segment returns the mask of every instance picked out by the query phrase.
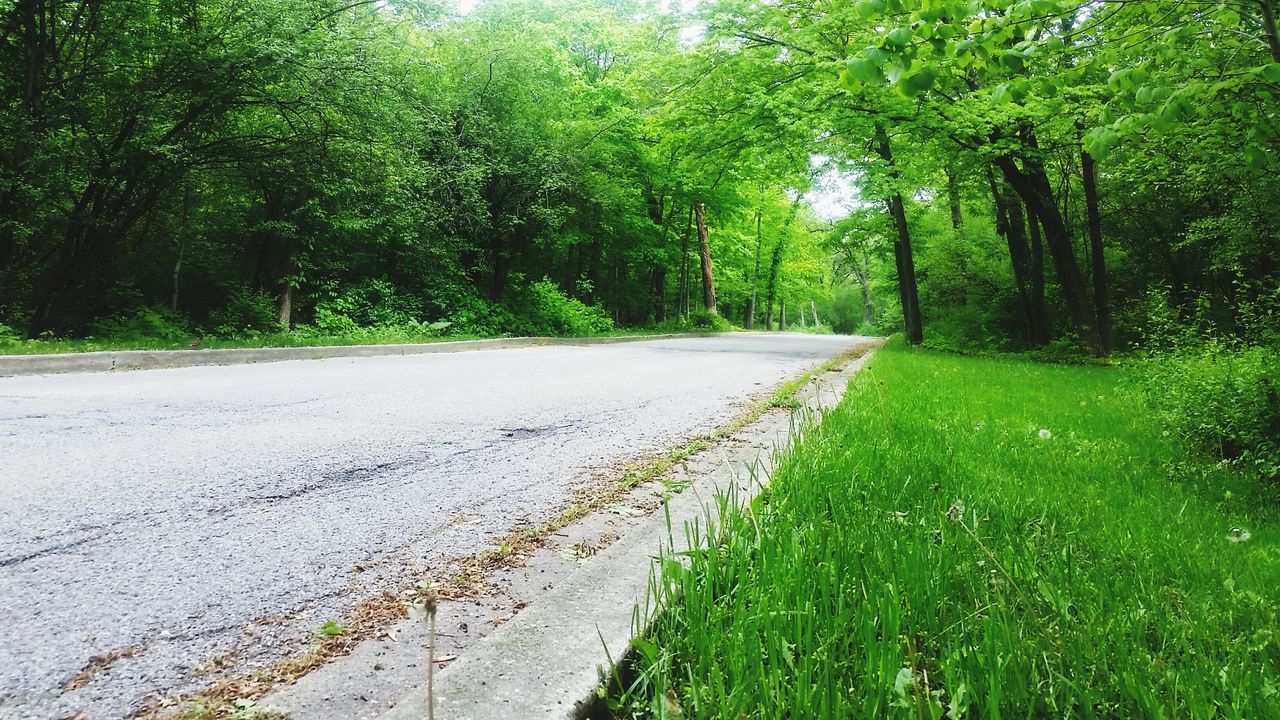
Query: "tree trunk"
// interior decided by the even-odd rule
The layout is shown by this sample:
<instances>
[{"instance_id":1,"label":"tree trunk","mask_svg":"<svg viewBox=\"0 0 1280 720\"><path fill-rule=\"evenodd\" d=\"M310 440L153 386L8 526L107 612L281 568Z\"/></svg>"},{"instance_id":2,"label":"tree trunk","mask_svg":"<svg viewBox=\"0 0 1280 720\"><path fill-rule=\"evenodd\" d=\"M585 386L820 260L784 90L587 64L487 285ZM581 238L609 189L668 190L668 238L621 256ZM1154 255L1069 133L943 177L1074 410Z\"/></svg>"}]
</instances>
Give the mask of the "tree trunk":
<instances>
[{"instance_id":1,"label":"tree trunk","mask_svg":"<svg viewBox=\"0 0 1280 720\"><path fill-rule=\"evenodd\" d=\"M659 264L653 268L654 298L654 322L661 323L666 321L666 268Z\"/></svg>"},{"instance_id":2,"label":"tree trunk","mask_svg":"<svg viewBox=\"0 0 1280 720\"><path fill-rule=\"evenodd\" d=\"M777 293L781 262L784 249L785 236L780 238L773 248L766 286L766 330L773 330L773 311L774 303Z\"/></svg>"},{"instance_id":3,"label":"tree trunk","mask_svg":"<svg viewBox=\"0 0 1280 720\"><path fill-rule=\"evenodd\" d=\"M1009 183L1039 219L1069 315L1076 331L1084 342L1098 355L1105 354L1093 317L1086 292L1084 280L1073 249L1070 236L1053 194L1052 186L1043 165L1035 159L1025 158L1021 168L1010 155L996 159L996 163ZM1027 133L1029 143L1034 148L1034 136Z\"/></svg>"},{"instance_id":4,"label":"tree trunk","mask_svg":"<svg viewBox=\"0 0 1280 720\"><path fill-rule=\"evenodd\" d=\"M800 326L803 328L807 328L805 309L803 302L799 304L800 318Z\"/></svg>"},{"instance_id":5,"label":"tree trunk","mask_svg":"<svg viewBox=\"0 0 1280 720\"><path fill-rule=\"evenodd\" d=\"M997 233L1005 238L1008 249L1023 321L1023 334L1028 343L1034 345L1033 330L1034 321L1029 288L1030 266L1030 255L1027 245L1021 204L1011 191L1005 192L998 185L992 172L988 169L988 179L995 206Z\"/></svg>"},{"instance_id":6,"label":"tree trunk","mask_svg":"<svg viewBox=\"0 0 1280 720\"><path fill-rule=\"evenodd\" d=\"M690 206L686 231L682 234L681 249L680 286L677 301L677 314L680 318L687 319L689 314L689 292L690 288L689 271L689 239L693 229L693 208Z\"/></svg>"},{"instance_id":7,"label":"tree trunk","mask_svg":"<svg viewBox=\"0 0 1280 720\"><path fill-rule=\"evenodd\" d=\"M870 289L869 279L866 273L860 268L855 266L853 269L853 273L860 287L863 304L864 321L870 328L874 326L875 317L874 306Z\"/></svg>"},{"instance_id":8,"label":"tree trunk","mask_svg":"<svg viewBox=\"0 0 1280 720\"><path fill-rule=\"evenodd\" d=\"M177 256L173 267L172 276L172 287L170 303L170 310L176 313L178 308L180 285L180 275L185 252L186 241L185 234L178 240Z\"/></svg>"},{"instance_id":9,"label":"tree trunk","mask_svg":"<svg viewBox=\"0 0 1280 720\"><path fill-rule=\"evenodd\" d=\"M895 257L898 273L899 287L905 326L909 343L915 345L923 341L922 324L909 227L906 220L903 200L900 193L895 189L886 201L889 212L895 224L897 234L894 246ZM875 129L879 154L889 167L891 179L898 180L899 174L895 169L892 151L888 135L883 126L877 123Z\"/></svg>"},{"instance_id":10,"label":"tree trunk","mask_svg":"<svg viewBox=\"0 0 1280 720\"><path fill-rule=\"evenodd\" d=\"M705 205L698 202L695 206L695 216L697 227L703 284L703 301L705 310L712 314L717 314L716 296L709 244L709 237L705 217Z\"/></svg>"},{"instance_id":11,"label":"tree trunk","mask_svg":"<svg viewBox=\"0 0 1280 720\"><path fill-rule=\"evenodd\" d=\"M962 227L963 221L960 192L957 173L953 163L948 163L946 170L947 186L952 228L957 231Z\"/></svg>"},{"instance_id":12,"label":"tree trunk","mask_svg":"<svg viewBox=\"0 0 1280 720\"><path fill-rule=\"evenodd\" d=\"M810 303L811 314L813 322L815 329L821 325L816 307L816 303L811 299L809 305Z\"/></svg>"},{"instance_id":13,"label":"tree trunk","mask_svg":"<svg viewBox=\"0 0 1280 720\"><path fill-rule=\"evenodd\" d=\"M1081 152L1083 185L1086 202L1088 232L1090 241L1092 281L1094 294L1095 317L1102 353L1108 353L1112 349L1109 286L1106 271L1097 185L1097 171L1095 161L1088 152Z\"/></svg>"},{"instance_id":14,"label":"tree trunk","mask_svg":"<svg viewBox=\"0 0 1280 720\"><path fill-rule=\"evenodd\" d=\"M190 183L186 183L183 192L182 221L179 230L177 254L172 273L172 288L170 304L170 311L177 312L179 299L180 285L180 275L185 253L190 222L191 200L191 194Z\"/></svg>"},{"instance_id":15,"label":"tree trunk","mask_svg":"<svg viewBox=\"0 0 1280 720\"><path fill-rule=\"evenodd\" d=\"M1045 300L1044 255L1040 224L1036 214L1028 207L1026 217L1031 239L1030 270L1030 306L1032 319L1031 330L1032 345L1043 347L1049 343L1049 326Z\"/></svg>"},{"instance_id":16,"label":"tree trunk","mask_svg":"<svg viewBox=\"0 0 1280 720\"><path fill-rule=\"evenodd\" d=\"M1273 62L1280 63L1280 32L1277 28L1276 11L1274 0L1257 0L1260 10L1263 29Z\"/></svg>"},{"instance_id":17,"label":"tree trunk","mask_svg":"<svg viewBox=\"0 0 1280 720\"><path fill-rule=\"evenodd\" d=\"M752 330L754 323L754 317L756 310L757 293L762 249L762 209L758 209L756 214L757 236L754 263L754 268L750 283L751 291L748 303L745 321L745 329Z\"/></svg>"},{"instance_id":18,"label":"tree trunk","mask_svg":"<svg viewBox=\"0 0 1280 720\"><path fill-rule=\"evenodd\" d=\"M286 280L282 285L277 302L277 322L283 331L288 332L291 327L292 304L294 287L291 281Z\"/></svg>"},{"instance_id":19,"label":"tree trunk","mask_svg":"<svg viewBox=\"0 0 1280 720\"><path fill-rule=\"evenodd\" d=\"M785 298L780 298L779 301L780 305L779 316L779 331L783 333L786 329Z\"/></svg>"}]
</instances>

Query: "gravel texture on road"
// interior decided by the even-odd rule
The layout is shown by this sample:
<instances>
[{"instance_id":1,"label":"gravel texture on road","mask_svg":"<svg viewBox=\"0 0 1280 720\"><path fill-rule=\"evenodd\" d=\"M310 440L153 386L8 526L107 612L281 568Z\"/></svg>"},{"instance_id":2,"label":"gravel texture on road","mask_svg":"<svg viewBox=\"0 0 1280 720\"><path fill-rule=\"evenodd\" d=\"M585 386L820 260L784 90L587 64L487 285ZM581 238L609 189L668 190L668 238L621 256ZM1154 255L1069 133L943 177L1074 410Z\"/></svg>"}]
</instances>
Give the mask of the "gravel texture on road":
<instances>
[{"instance_id":1,"label":"gravel texture on road","mask_svg":"<svg viewBox=\"0 0 1280 720\"><path fill-rule=\"evenodd\" d=\"M207 661L236 647L235 664L269 663L306 641L307 632L341 616L365 594L396 580L406 566L485 549L496 536L555 514L588 471L720 426L755 395L855 345L859 338L789 334L734 335L586 347L551 347L419 356L295 361L261 365L0 379L0 601L8 623L0 638L0 718L61 718L83 710L93 719L123 717L145 701L202 687Z\"/></svg>"}]
</instances>

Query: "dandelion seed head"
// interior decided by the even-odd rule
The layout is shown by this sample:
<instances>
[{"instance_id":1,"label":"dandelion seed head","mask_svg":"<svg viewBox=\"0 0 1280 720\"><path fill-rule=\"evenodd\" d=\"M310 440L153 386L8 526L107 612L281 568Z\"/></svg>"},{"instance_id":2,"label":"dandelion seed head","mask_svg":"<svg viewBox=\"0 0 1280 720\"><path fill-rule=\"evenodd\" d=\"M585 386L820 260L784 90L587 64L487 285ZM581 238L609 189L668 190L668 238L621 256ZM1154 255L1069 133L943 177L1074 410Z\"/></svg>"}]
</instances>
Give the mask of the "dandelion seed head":
<instances>
[{"instance_id":1,"label":"dandelion seed head","mask_svg":"<svg viewBox=\"0 0 1280 720\"><path fill-rule=\"evenodd\" d=\"M1245 529L1237 527L1232 527L1227 537L1230 542L1237 543L1247 542L1251 538L1251 534Z\"/></svg>"},{"instance_id":2,"label":"dandelion seed head","mask_svg":"<svg viewBox=\"0 0 1280 720\"><path fill-rule=\"evenodd\" d=\"M1038 433L1038 437L1042 440L1048 440L1052 438L1052 434L1050 430L1041 428Z\"/></svg>"}]
</instances>

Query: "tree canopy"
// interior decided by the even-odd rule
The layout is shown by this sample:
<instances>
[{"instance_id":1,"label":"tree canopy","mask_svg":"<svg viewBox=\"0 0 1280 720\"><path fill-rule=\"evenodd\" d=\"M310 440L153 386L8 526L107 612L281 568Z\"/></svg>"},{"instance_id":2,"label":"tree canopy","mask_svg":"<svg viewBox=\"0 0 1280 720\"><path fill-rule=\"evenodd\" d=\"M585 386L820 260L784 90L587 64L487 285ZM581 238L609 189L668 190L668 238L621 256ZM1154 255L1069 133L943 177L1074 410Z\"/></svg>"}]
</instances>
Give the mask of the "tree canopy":
<instances>
[{"instance_id":1,"label":"tree canopy","mask_svg":"<svg viewBox=\"0 0 1280 720\"><path fill-rule=\"evenodd\" d=\"M709 310L742 326L904 327L910 340L1017 348L1076 342L1098 354L1132 342L1153 291L1182 306L1209 305L1215 323L1238 324L1234 308L1276 283L1280 196L1276 156L1280 53L1273 0L861 0L857 2L714 0L688 7L645 0L483 2L464 13L448 3L290 0L8 0L0 12L0 325L26 337L103 335L139 323L193 335L403 325L474 334L572 331L705 321ZM834 178L845 210L834 213L818 188ZM593 318L586 328L555 318L571 311Z\"/></svg>"}]
</instances>

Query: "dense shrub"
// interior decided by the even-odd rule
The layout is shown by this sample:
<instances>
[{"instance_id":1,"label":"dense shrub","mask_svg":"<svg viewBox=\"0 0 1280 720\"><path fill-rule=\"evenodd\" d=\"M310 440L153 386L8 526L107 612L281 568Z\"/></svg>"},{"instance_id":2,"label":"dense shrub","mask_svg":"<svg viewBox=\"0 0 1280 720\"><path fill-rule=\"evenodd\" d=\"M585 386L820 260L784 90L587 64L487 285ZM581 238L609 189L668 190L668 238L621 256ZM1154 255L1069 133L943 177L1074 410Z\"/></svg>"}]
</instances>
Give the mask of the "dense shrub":
<instances>
[{"instance_id":1,"label":"dense shrub","mask_svg":"<svg viewBox=\"0 0 1280 720\"><path fill-rule=\"evenodd\" d=\"M316 303L316 324L320 326L322 314L328 322L334 322L336 317L344 317L350 320L353 326L366 327L393 327L421 321L424 308L420 300L402 291L390 282L380 279L370 279L345 288L328 290L325 298Z\"/></svg>"},{"instance_id":2,"label":"dense shrub","mask_svg":"<svg viewBox=\"0 0 1280 720\"><path fill-rule=\"evenodd\" d=\"M528 286L524 294L522 318L529 323L529 334L546 335L584 336L611 331L615 325L607 311L600 307L586 304L567 295L551 280L545 278Z\"/></svg>"},{"instance_id":3,"label":"dense shrub","mask_svg":"<svg viewBox=\"0 0 1280 720\"><path fill-rule=\"evenodd\" d=\"M1168 426L1193 446L1270 479L1280 477L1280 354L1276 348L1239 346L1209 339L1198 346L1189 346L1155 355L1145 364L1145 382L1147 390Z\"/></svg>"},{"instance_id":4,"label":"dense shrub","mask_svg":"<svg viewBox=\"0 0 1280 720\"><path fill-rule=\"evenodd\" d=\"M455 334L489 336L503 335L515 332L519 323L515 315L503 306L489 302L472 295L460 300L446 318L448 332Z\"/></svg>"},{"instance_id":5,"label":"dense shrub","mask_svg":"<svg viewBox=\"0 0 1280 720\"><path fill-rule=\"evenodd\" d=\"M1193 446L1269 480L1280 478L1280 343L1277 328L1276 289L1251 293L1253 299L1240 302L1234 333L1228 335L1208 319L1211 309L1206 301L1198 303L1184 318L1162 293L1152 293L1147 299L1147 351L1142 366L1145 388L1169 430Z\"/></svg>"},{"instance_id":6,"label":"dense shrub","mask_svg":"<svg viewBox=\"0 0 1280 720\"><path fill-rule=\"evenodd\" d=\"M98 336L124 342L157 340L167 342L179 342L190 338L192 334L186 319L166 308L143 306L129 313L100 320L93 324L93 333Z\"/></svg>"},{"instance_id":7,"label":"dense shrub","mask_svg":"<svg viewBox=\"0 0 1280 720\"><path fill-rule=\"evenodd\" d=\"M210 313L209 320L213 334L224 337L233 337L245 331L256 333L271 332L279 329L275 300L266 293L252 291L239 286L231 292L225 306Z\"/></svg>"}]
</instances>

